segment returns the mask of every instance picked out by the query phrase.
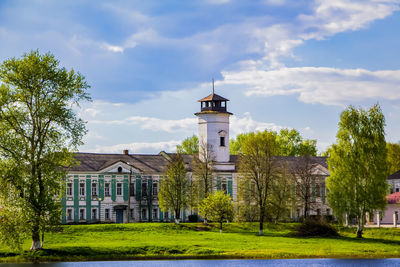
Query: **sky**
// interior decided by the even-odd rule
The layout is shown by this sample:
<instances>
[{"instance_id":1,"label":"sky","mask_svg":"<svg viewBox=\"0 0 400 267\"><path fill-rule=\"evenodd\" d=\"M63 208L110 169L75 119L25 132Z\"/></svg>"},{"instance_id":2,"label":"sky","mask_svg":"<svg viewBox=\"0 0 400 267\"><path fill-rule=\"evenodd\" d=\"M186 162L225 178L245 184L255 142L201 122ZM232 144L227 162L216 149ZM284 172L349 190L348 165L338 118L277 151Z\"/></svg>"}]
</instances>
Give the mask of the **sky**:
<instances>
[{"instance_id":1,"label":"sky","mask_svg":"<svg viewBox=\"0 0 400 267\"><path fill-rule=\"evenodd\" d=\"M386 140L392 142L400 142L400 0L214 0L102 1L0 0L0 61L21 56L25 53L37 49L42 53L51 52L60 61L60 65L82 73L91 87L89 91L93 101L82 103L76 111L87 123L88 132L79 150L83 152L122 153L122 149L129 149L131 153L157 153L162 150L172 152L183 139L197 133L197 117L193 114L201 109L198 100L210 94L212 90L211 80L215 78L215 92L229 99L228 110L234 114L230 120L230 137L244 132L295 128L306 138L316 139L319 152L325 151L328 146L335 142L340 113L348 106L368 108L378 102L386 118Z\"/></svg>"}]
</instances>

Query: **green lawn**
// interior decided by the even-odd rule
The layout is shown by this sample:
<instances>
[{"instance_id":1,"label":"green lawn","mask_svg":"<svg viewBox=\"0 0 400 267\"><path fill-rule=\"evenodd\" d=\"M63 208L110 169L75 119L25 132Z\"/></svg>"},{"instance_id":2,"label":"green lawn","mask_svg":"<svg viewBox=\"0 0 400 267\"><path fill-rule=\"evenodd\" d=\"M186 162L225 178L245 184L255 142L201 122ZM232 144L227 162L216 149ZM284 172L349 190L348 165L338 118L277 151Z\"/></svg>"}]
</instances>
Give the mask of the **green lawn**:
<instances>
[{"instance_id":1,"label":"green lawn","mask_svg":"<svg viewBox=\"0 0 400 267\"><path fill-rule=\"evenodd\" d=\"M355 229L340 228L340 238L303 238L293 237L290 233L296 224L266 224L265 236L257 236L258 231L255 223L238 224L234 223L224 227L225 232L220 234L216 227L206 227L202 224L182 224L177 226L169 223L136 223L132 224L84 225L63 226L59 232L48 233L45 238L45 250L33 253L27 251L19 253L13 252L4 247L0 248L0 262L35 261L73 261L96 260L149 259L176 258L315 258L367 258L400 257L400 229L365 229L365 239L355 239ZM28 249L31 241L27 240L23 248Z\"/></svg>"}]
</instances>

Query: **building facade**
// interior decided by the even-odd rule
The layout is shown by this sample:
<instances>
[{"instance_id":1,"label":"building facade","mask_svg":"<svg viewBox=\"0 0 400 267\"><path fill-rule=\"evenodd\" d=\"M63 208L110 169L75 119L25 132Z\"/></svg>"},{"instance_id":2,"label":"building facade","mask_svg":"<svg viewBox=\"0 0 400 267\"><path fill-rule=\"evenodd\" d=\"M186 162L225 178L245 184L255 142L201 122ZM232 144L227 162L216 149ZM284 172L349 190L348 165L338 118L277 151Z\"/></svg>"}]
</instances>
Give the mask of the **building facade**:
<instances>
[{"instance_id":1,"label":"building facade","mask_svg":"<svg viewBox=\"0 0 400 267\"><path fill-rule=\"evenodd\" d=\"M174 220L172 212L162 212L159 207L158 200L158 191L170 158L170 154L163 152L153 155L147 155L129 154L129 150L125 150L120 154L84 153L75 153L77 165L69 169L67 179L65 196L62 205L62 223L86 223L109 222L119 223L138 222L166 222ZM221 190L232 196L234 202L237 198L237 155L229 155L229 118L232 113L228 112L227 104L229 100L213 93L199 101L201 105L200 112L194 114L198 117L199 139L199 159L212 156L213 163L213 190ZM330 215L330 210L325 201L326 192L325 185L325 180L328 175L328 171L325 158L315 157L313 172L320 182L314 183L311 190L313 205L317 208L310 210L310 215ZM192 169L193 155L183 155L187 174L192 177ZM301 207L294 206L290 216L294 219L303 215ZM191 211L182 211L181 218L186 222ZM284 158L289 162L294 160L291 158Z\"/></svg>"}]
</instances>

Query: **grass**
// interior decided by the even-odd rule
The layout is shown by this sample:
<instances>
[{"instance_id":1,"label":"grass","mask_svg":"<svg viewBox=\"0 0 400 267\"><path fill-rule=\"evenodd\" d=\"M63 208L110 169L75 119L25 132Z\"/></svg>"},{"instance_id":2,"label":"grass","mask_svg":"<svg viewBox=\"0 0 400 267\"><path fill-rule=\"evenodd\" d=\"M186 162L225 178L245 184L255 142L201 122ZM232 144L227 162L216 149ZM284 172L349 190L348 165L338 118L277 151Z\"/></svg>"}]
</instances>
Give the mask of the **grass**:
<instances>
[{"instance_id":1,"label":"grass","mask_svg":"<svg viewBox=\"0 0 400 267\"><path fill-rule=\"evenodd\" d=\"M178 225L163 223L132 223L134 224L80 225L62 226L59 232L49 233L45 236L45 249L34 253L28 251L14 252L4 247L0 247L0 262L70 261L108 260L149 259L171 259L250 258L274 259L281 258L377 258L400 257L400 229L383 228L379 229L366 229L363 240L355 238L355 229L340 227L339 232L342 237L328 238L304 238L296 237L291 234L297 224L288 223L275 225L270 223L265 225L264 236L258 236L257 223L231 224L224 226L224 233L220 234L217 227L204 225L200 223L190 223ZM23 248L28 249L31 241L26 240Z\"/></svg>"}]
</instances>

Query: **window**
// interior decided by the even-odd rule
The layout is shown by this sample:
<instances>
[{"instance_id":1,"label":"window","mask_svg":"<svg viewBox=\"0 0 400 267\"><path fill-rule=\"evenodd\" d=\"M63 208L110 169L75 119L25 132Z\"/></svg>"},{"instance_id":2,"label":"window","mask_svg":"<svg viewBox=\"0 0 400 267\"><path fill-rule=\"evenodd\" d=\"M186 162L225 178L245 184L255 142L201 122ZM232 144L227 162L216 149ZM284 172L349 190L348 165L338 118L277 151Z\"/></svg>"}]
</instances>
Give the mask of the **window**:
<instances>
[{"instance_id":1,"label":"window","mask_svg":"<svg viewBox=\"0 0 400 267\"><path fill-rule=\"evenodd\" d=\"M330 215L330 209L326 209L326 215Z\"/></svg>"},{"instance_id":2,"label":"window","mask_svg":"<svg viewBox=\"0 0 400 267\"><path fill-rule=\"evenodd\" d=\"M80 191L78 192L80 192L80 196L85 196L85 184L84 183L80 183L80 188L79 186Z\"/></svg>"},{"instance_id":3,"label":"window","mask_svg":"<svg viewBox=\"0 0 400 267\"><path fill-rule=\"evenodd\" d=\"M118 171L117 169L118 173L121 173L123 169L121 168L123 167L118 167Z\"/></svg>"},{"instance_id":4,"label":"window","mask_svg":"<svg viewBox=\"0 0 400 267\"><path fill-rule=\"evenodd\" d=\"M122 194L122 183L117 183L117 196L121 196Z\"/></svg>"},{"instance_id":5,"label":"window","mask_svg":"<svg viewBox=\"0 0 400 267\"><path fill-rule=\"evenodd\" d=\"M224 136L220 136L220 146L223 146L224 148L225 144L225 137Z\"/></svg>"},{"instance_id":6,"label":"window","mask_svg":"<svg viewBox=\"0 0 400 267\"><path fill-rule=\"evenodd\" d=\"M106 197L109 197L110 195L110 183L105 183L104 188L104 193Z\"/></svg>"},{"instance_id":7,"label":"window","mask_svg":"<svg viewBox=\"0 0 400 267\"><path fill-rule=\"evenodd\" d=\"M169 215L168 211L166 212L164 212L164 217L167 219L169 219Z\"/></svg>"},{"instance_id":8,"label":"window","mask_svg":"<svg viewBox=\"0 0 400 267\"><path fill-rule=\"evenodd\" d=\"M105 210L105 220L109 220L110 218L110 210L111 209L107 208Z\"/></svg>"},{"instance_id":9,"label":"window","mask_svg":"<svg viewBox=\"0 0 400 267\"><path fill-rule=\"evenodd\" d=\"M85 209L80 209L79 214L79 219L81 220L85 220Z\"/></svg>"},{"instance_id":10,"label":"window","mask_svg":"<svg viewBox=\"0 0 400 267\"><path fill-rule=\"evenodd\" d=\"M130 219L134 219L134 209L130 209Z\"/></svg>"},{"instance_id":11,"label":"window","mask_svg":"<svg viewBox=\"0 0 400 267\"><path fill-rule=\"evenodd\" d=\"M97 209L92 209L92 220L96 220L97 218Z\"/></svg>"},{"instance_id":12,"label":"window","mask_svg":"<svg viewBox=\"0 0 400 267\"><path fill-rule=\"evenodd\" d=\"M320 197L321 195L321 189L319 184L317 182L316 186L316 190L315 188L316 192L316 197Z\"/></svg>"},{"instance_id":13,"label":"window","mask_svg":"<svg viewBox=\"0 0 400 267\"><path fill-rule=\"evenodd\" d=\"M142 196L147 196L147 184L148 183L144 182L142 184Z\"/></svg>"},{"instance_id":14,"label":"window","mask_svg":"<svg viewBox=\"0 0 400 267\"><path fill-rule=\"evenodd\" d=\"M152 189L153 193L153 196L156 196L158 193L158 184L159 183L155 182L154 181Z\"/></svg>"},{"instance_id":15,"label":"window","mask_svg":"<svg viewBox=\"0 0 400 267\"><path fill-rule=\"evenodd\" d=\"M396 188L396 192L399 192L399 188Z\"/></svg>"},{"instance_id":16,"label":"window","mask_svg":"<svg viewBox=\"0 0 400 267\"><path fill-rule=\"evenodd\" d=\"M67 183L67 193L66 191L67 196L72 196L72 183Z\"/></svg>"},{"instance_id":17,"label":"window","mask_svg":"<svg viewBox=\"0 0 400 267\"><path fill-rule=\"evenodd\" d=\"M67 209L67 220L72 220L73 218L72 217L72 213L73 215L72 209Z\"/></svg>"},{"instance_id":18,"label":"window","mask_svg":"<svg viewBox=\"0 0 400 267\"><path fill-rule=\"evenodd\" d=\"M142 209L142 220L146 220L147 217L147 213L146 209Z\"/></svg>"},{"instance_id":19,"label":"window","mask_svg":"<svg viewBox=\"0 0 400 267\"><path fill-rule=\"evenodd\" d=\"M130 183L130 196L135 196L135 184L134 183Z\"/></svg>"},{"instance_id":20,"label":"window","mask_svg":"<svg viewBox=\"0 0 400 267\"><path fill-rule=\"evenodd\" d=\"M153 219L157 219L158 218L157 213L158 215L158 209L154 208L156 209L153 209L152 217Z\"/></svg>"},{"instance_id":21,"label":"window","mask_svg":"<svg viewBox=\"0 0 400 267\"><path fill-rule=\"evenodd\" d=\"M92 196L97 196L97 183L92 183Z\"/></svg>"},{"instance_id":22,"label":"window","mask_svg":"<svg viewBox=\"0 0 400 267\"><path fill-rule=\"evenodd\" d=\"M226 195L227 193L227 186L226 181L222 183L222 190Z\"/></svg>"}]
</instances>

